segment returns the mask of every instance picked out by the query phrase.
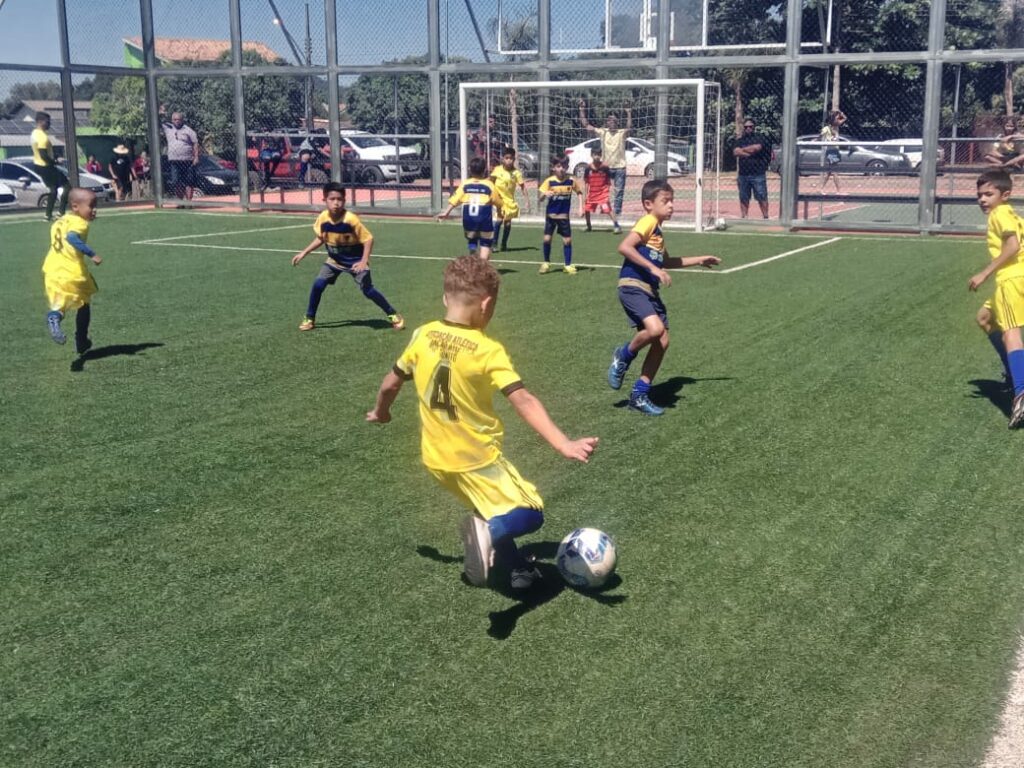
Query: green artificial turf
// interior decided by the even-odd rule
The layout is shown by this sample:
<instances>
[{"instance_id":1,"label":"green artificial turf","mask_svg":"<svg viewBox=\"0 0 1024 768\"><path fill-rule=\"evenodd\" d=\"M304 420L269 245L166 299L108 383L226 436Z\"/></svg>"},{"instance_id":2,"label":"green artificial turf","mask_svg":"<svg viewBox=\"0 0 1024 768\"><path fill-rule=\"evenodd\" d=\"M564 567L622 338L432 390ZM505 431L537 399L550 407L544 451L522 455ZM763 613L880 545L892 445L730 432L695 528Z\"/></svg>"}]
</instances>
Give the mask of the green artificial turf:
<instances>
[{"instance_id":1,"label":"green artificial turf","mask_svg":"<svg viewBox=\"0 0 1024 768\"><path fill-rule=\"evenodd\" d=\"M669 411L658 420L631 413L604 381L611 350L630 335L615 294L615 235L575 232L579 274L538 274L540 227L516 224L491 333L505 344L525 381L567 433L602 438L590 465L565 462L499 402L507 426L506 455L546 498L546 524L525 542L544 561L545 585L523 598L462 584L457 506L420 466L414 393L404 390L386 427L363 422L377 388L417 325L441 316L441 260L464 250L458 225L375 220L374 282L405 315L411 330L395 333L349 281L327 289L314 333L297 331L321 254L292 269L288 257L310 241L312 217L100 213L89 241L103 257L93 315L94 350L81 361L47 337L40 265L48 242L45 222L0 219L0 435L0 766L336 766L378 768L556 766L885 768L976 765L996 727L1024 611L1024 529L1015 477L1024 436L1007 431L998 362L972 318L979 301L965 286L986 258L982 240L846 238L730 274L678 274L665 293L673 339L653 394ZM611 588L594 596L563 588L551 564L558 539L581 524L611 532L619 547L619 574ZM668 233L671 253L718 253L728 269L823 242L826 238Z\"/></svg>"}]
</instances>

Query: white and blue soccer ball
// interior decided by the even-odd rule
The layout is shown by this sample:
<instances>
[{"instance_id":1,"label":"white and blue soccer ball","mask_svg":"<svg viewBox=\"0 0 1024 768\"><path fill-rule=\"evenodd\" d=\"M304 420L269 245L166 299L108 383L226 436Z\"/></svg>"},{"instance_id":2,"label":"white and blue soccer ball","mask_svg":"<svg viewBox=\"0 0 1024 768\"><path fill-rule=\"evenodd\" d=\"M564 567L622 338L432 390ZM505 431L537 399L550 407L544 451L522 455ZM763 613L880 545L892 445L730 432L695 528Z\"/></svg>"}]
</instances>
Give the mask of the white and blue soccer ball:
<instances>
[{"instance_id":1,"label":"white and blue soccer ball","mask_svg":"<svg viewBox=\"0 0 1024 768\"><path fill-rule=\"evenodd\" d=\"M558 570L567 583L574 587L582 589L595 589L603 586L615 570L617 559L616 547L611 537L603 531L593 528L577 528L562 540L557 551L556 562Z\"/></svg>"}]
</instances>

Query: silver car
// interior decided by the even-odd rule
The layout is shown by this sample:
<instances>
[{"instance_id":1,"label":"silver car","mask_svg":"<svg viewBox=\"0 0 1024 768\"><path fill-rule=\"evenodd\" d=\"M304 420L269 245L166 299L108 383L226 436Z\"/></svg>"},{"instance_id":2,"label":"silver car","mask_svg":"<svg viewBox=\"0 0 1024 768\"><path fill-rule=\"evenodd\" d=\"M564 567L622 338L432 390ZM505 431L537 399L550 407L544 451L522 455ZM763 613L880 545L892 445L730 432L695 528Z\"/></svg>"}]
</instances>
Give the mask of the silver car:
<instances>
[{"instance_id":1,"label":"silver car","mask_svg":"<svg viewBox=\"0 0 1024 768\"><path fill-rule=\"evenodd\" d=\"M19 207L46 208L49 195L49 189L34 169L30 158L19 157L0 161L0 181L10 187L13 191ZM80 173L79 184L84 188L93 191L100 200L113 200L115 196L113 184L109 179L86 173ZM67 179L67 172L62 166L57 166L57 170Z\"/></svg>"}]
</instances>

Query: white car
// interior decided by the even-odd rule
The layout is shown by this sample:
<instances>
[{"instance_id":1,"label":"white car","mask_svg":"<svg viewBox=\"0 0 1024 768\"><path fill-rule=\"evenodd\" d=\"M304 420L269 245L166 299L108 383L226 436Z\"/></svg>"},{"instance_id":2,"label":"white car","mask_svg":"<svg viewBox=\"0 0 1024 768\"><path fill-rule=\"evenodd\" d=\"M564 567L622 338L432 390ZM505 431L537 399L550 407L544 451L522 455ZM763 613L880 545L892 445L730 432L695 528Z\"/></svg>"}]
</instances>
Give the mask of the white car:
<instances>
[{"instance_id":1,"label":"white car","mask_svg":"<svg viewBox=\"0 0 1024 768\"><path fill-rule=\"evenodd\" d=\"M381 137L357 130L341 130L340 137L343 156L353 156L361 161L369 161L360 180L369 183L382 183L386 181L413 180L419 176L421 167L419 152L415 148L399 146L396 157L395 145Z\"/></svg>"},{"instance_id":2,"label":"white car","mask_svg":"<svg viewBox=\"0 0 1024 768\"><path fill-rule=\"evenodd\" d=\"M627 175L637 175L652 179L654 175L655 148L652 142L639 138L627 137L626 144ZM601 138L593 138L564 150L569 170L578 177L582 177L586 166L591 163L593 150L601 146ZM678 176L688 173L689 162L686 156L670 149L668 153L668 176Z\"/></svg>"},{"instance_id":3,"label":"white car","mask_svg":"<svg viewBox=\"0 0 1024 768\"><path fill-rule=\"evenodd\" d=\"M16 197L12 188L6 184L0 182L0 210L10 209L18 207L18 202Z\"/></svg>"},{"instance_id":4,"label":"white car","mask_svg":"<svg viewBox=\"0 0 1024 768\"><path fill-rule=\"evenodd\" d=\"M19 207L46 207L49 189L34 169L31 157L15 157L0 161L0 181L12 189L17 199ZM79 183L82 187L93 191L100 200L114 200L115 194L112 180L86 173L80 173ZM63 166L57 166L58 171L67 179L67 171Z\"/></svg>"},{"instance_id":5,"label":"white car","mask_svg":"<svg viewBox=\"0 0 1024 768\"><path fill-rule=\"evenodd\" d=\"M878 141L877 146L889 148L890 147L906 156L910 162L913 169L918 170L923 158L923 138L898 138L879 142ZM945 161L944 152L940 146L937 150L937 162L939 166L943 165Z\"/></svg>"}]
</instances>

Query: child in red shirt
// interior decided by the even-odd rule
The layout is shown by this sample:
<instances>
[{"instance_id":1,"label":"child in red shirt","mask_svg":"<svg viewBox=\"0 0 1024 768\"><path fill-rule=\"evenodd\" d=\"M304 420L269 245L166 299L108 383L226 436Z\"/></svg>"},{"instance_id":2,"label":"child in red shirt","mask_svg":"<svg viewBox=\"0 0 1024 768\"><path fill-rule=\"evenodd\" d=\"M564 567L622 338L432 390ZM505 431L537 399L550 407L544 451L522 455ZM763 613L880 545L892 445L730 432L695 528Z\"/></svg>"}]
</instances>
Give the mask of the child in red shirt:
<instances>
[{"instance_id":1,"label":"child in red shirt","mask_svg":"<svg viewBox=\"0 0 1024 768\"><path fill-rule=\"evenodd\" d=\"M584 174L585 190L585 200L583 210L586 223L586 231L591 231L591 213L597 211L608 214L612 221L614 231L618 232L621 229L610 204L610 178L609 167L603 164L601 148L595 148L592 152L592 163L586 167Z\"/></svg>"}]
</instances>

